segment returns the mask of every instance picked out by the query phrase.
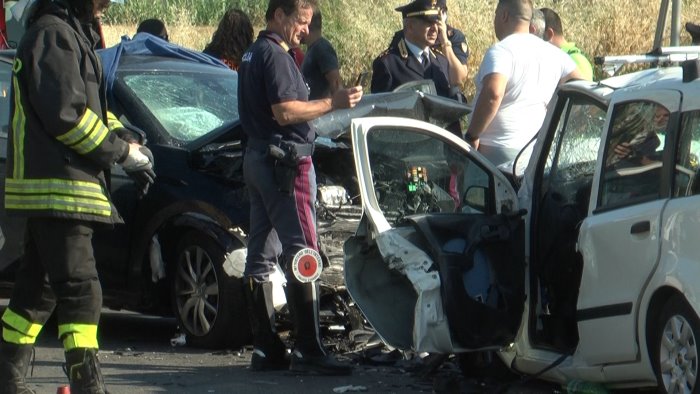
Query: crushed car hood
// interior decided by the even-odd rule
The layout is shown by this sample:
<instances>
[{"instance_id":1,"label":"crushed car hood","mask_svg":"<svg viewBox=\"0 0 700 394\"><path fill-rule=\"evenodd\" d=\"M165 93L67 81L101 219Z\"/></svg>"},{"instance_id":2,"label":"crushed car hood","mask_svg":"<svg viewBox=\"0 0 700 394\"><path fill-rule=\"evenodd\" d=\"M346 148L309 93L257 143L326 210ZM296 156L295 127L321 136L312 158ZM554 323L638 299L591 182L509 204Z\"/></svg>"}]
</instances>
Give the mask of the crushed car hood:
<instances>
[{"instance_id":1,"label":"crushed car hood","mask_svg":"<svg viewBox=\"0 0 700 394\"><path fill-rule=\"evenodd\" d=\"M352 119L363 117L388 116L402 117L422 120L436 125L440 127L444 127L458 120L472 111L472 107L449 98L427 94L416 91L405 91L401 92L380 93L365 95L357 106L351 109L336 110L318 118L311 123L316 127L317 136L334 139L348 132Z\"/></svg>"}]
</instances>

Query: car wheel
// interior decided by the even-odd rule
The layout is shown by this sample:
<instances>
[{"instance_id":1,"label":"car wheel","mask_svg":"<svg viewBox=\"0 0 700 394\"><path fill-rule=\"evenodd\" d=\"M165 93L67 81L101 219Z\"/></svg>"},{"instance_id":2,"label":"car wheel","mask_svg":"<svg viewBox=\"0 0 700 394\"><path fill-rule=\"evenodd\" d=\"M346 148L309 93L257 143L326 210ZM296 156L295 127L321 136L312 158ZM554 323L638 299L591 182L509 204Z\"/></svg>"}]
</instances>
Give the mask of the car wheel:
<instances>
[{"instance_id":1,"label":"car wheel","mask_svg":"<svg viewBox=\"0 0 700 394\"><path fill-rule=\"evenodd\" d=\"M250 338L251 333L240 279L228 276L224 271L223 264L225 257L224 249L210 237L194 230L182 237L178 245L176 265L173 270L172 297L175 314L181 328L186 335L187 343L196 347L219 348L244 345Z\"/></svg>"},{"instance_id":2,"label":"car wheel","mask_svg":"<svg viewBox=\"0 0 700 394\"><path fill-rule=\"evenodd\" d=\"M653 359L660 393L698 393L700 384L697 379L699 371L698 358L699 351L697 341L700 337L700 321L695 313L681 297L674 297L668 301L661 314L656 327Z\"/></svg>"}]
</instances>

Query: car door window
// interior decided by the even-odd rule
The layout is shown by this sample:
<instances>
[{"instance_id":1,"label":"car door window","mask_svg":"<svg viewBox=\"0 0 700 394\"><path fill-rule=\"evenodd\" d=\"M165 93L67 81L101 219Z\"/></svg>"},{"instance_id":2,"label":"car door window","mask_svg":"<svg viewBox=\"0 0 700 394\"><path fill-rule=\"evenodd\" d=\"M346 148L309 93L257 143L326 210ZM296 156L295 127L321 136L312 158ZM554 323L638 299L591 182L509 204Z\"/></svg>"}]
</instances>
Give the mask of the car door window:
<instances>
[{"instance_id":1,"label":"car door window","mask_svg":"<svg viewBox=\"0 0 700 394\"><path fill-rule=\"evenodd\" d=\"M660 194L664 143L669 111L666 107L656 103L645 101L636 101L619 104L614 109L610 124L611 130L607 138L604 157L604 173L601 181L600 208L610 208L634 204L659 198Z\"/></svg>"},{"instance_id":2,"label":"car door window","mask_svg":"<svg viewBox=\"0 0 700 394\"><path fill-rule=\"evenodd\" d=\"M559 122L544 166L542 194L550 192L555 192L565 197L567 201L575 201L579 193L589 192L594 172L600 140L605 121L605 109L599 105L584 99L571 99L563 112Z\"/></svg>"},{"instance_id":3,"label":"car door window","mask_svg":"<svg viewBox=\"0 0 700 394\"><path fill-rule=\"evenodd\" d=\"M682 119L678 153L676 159L674 197L680 197L700 194L700 111L694 111L683 114Z\"/></svg>"},{"instance_id":4,"label":"car door window","mask_svg":"<svg viewBox=\"0 0 700 394\"><path fill-rule=\"evenodd\" d=\"M371 130L367 137L367 141L370 164L375 191L380 208L389 222L394 222L408 215L433 212L484 212L492 207L487 202L492 200L489 185L490 179L485 170L469 160L467 156L445 141L417 130L378 127Z\"/></svg>"}]
</instances>

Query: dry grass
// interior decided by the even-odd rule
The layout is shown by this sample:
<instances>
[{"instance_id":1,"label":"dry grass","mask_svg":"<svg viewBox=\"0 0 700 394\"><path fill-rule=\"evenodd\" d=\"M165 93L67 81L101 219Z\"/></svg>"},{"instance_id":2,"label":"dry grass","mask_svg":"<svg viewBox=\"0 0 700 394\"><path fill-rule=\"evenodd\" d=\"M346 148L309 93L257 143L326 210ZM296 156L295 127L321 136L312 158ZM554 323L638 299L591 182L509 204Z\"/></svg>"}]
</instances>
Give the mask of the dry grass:
<instances>
[{"instance_id":1,"label":"dry grass","mask_svg":"<svg viewBox=\"0 0 700 394\"><path fill-rule=\"evenodd\" d=\"M567 39L576 43L591 59L595 56L618 54L643 53L651 49L659 10L660 0L535 0L535 6L552 8L561 15ZM324 33L336 47L341 63L341 72L345 80L349 80L361 70L371 70L372 60L385 49L394 32L400 28L400 14L392 10L407 0L329 0L320 2L324 16ZM464 88L468 96L473 95L474 89L471 78L475 75L485 51L495 40L492 23L496 0L479 1L469 0L449 0L450 23L464 32L469 41L471 56L469 62L470 78ZM173 42L189 48L201 50L209 40L214 30L213 26L195 26L186 11L179 11L177 22L168 24L169 34ZM113 25L104 27L107 44L117 43L121 35L134 33L135 25ZM700 22L700 0L683 0L682 21ZM251 18L256 21L262 21L261 8L258 3L253 9ZM683 30L681 37L683 45L691 42L689 37Z\"/></svg>"}]
</instances>

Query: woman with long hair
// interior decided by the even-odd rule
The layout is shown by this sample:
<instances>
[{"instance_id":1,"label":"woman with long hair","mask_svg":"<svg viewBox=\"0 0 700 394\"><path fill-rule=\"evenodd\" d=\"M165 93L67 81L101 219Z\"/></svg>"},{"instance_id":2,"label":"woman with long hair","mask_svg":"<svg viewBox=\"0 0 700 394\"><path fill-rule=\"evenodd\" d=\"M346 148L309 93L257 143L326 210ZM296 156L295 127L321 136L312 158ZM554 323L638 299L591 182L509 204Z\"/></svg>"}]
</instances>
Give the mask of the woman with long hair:
<instances>
[{"instance_id":1,"label":"woman with long hair","mask_svg":"<svg viewBox=\"0 0 700 394\"><path fill-rule=\"evenodd\" d=\"M212 37L211 41L205 48L203 52L215 57L219 59L232 69L237 71L243 54L253 41L253 29L251 21L245 13L239 9L231 8L225 13Z\"/></svg>"}]
</instances>

